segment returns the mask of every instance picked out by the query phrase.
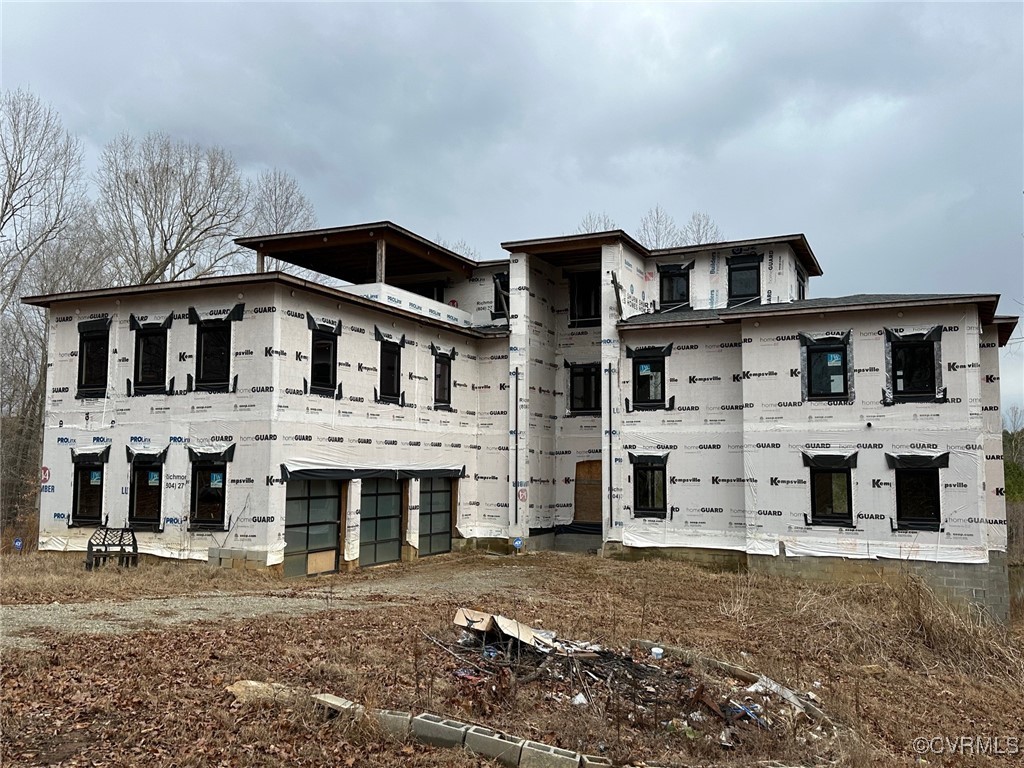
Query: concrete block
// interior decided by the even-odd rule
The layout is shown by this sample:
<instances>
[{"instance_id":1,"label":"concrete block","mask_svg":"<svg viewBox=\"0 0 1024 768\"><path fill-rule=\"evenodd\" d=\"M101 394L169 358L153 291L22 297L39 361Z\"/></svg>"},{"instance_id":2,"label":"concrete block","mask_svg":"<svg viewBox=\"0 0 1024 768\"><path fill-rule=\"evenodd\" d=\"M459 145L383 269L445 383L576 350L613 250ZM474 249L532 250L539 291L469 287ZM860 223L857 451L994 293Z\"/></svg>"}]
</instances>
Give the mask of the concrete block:
<instances>
[{"instance_id":1,"label":"concrete block","mask_svg":"<svg viewBox=\"0 0 1024 768\"><path fill-rule=\"evenodd\" d=\"M500 733L478 726L471 726L465 733L465 746L475 753L497 760L504 765L515 767L519 765L522 748L526 740Z\"/></svg>"},{"instance_id":2,"label":"concrete block","mask_svg":"<svg viewBox=\"0 0 1024 768\"><path fill-rule=\"evenodd\" d=\"M244 561L244 566L246 570L261 570L265 568L265 564L257 560L247 559Z\"/></svg>"},{"instance_id":3,"label":"concrete block","mask_svg":"<svg viewBox=\"0 0 1024 768\"><path fill-rule=\"evenodd\" d=\"M383 709L371 709L369 712L370 716L376 719L384 732L400 740L405 740L411 734L411 723L412 717L410 713L406 712Z\"/></svg>"},{"instance_id":4,"label":"concrete block","mask_svg":"<svg viewBox=\"0 0 1024 768\"><path fill-rule=\"evenodd\" d=\"M245 559L249 561L256 561L266 564L267 552L258 550L245 550Z\"/></svg>"},{"instance_id":5,"label":"concrete block","mask_svg":"<svg viewBox=\"0 0 1024 768\"><path fill-rule=\"evenodd\" d=\"M581 768L600 768L605 767L610 768L613 764L609 758L602 756L585 755L581 755Z\"/></svg>"},{"instance_id":6,"label":"concrete block","mask_svg":"<svg viewBox=\"0 0 1024 768\"><path fill-rule=\"evenodd\" d=\"M313 694L314 706L318 709L323 709L329 717L335 717L340 715L356 719L362 717L365 712L365 708L361 705L344 698L328 694Z\"/></svg>"},{"instance_id":7,"label":"concrete block","mask_svg":"<svg viewBox=\"0 0 1024 768\"><path fill-rule=\"evenodd\" d=\"M245 564L245 560L243 559L232 558L230 562L231 562L231 569L244 569Z\"/></svg>"},{"instance_id":8,"label":"concrete block","mask_svg":"<svg viewBox=\"0 0 1024 768\"><path fill-rule=\"evenodd\" d=\"M465 734L469 727L466 723L450 720L433 714L425 713L412 718L412 732L418 740L437 746L446 747L458 747L464 744Z\"/></svg>"},{"instance_id":9,"label":"concrete block","mask_svg":"<svg viewBox=\"0 0 1024 768\"><path fill-rule=\"evenodd\" d=\"M579 753L561 749L537 742L528 741L523 744L520 760L519 768L579 768L581 757Z\"/></svg>"}]
</instances>

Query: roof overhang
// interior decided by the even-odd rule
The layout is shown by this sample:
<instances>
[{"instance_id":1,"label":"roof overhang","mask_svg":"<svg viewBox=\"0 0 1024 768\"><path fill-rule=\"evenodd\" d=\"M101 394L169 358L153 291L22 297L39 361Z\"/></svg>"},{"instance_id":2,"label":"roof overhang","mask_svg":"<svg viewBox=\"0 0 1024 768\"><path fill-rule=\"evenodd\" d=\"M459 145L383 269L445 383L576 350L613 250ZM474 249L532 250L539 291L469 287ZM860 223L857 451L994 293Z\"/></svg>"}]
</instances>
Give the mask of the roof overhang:
<instances>
[{"instance_id":1,"label":"roof overhang","mask_svg":"<svg viewBox=\"0 0 1024 768\"><path fill-rule=\"evenodd\" d=\"M388 221L381 221L353 226L238 238L235 243L265 256L357 284L377 282L378 243L384 243L386 283L396 285L423 280L427 276L453 274L462 278L470 277L479 263Z\"/></svg>"},{"instance_id":2,"label":"roof overhang","mask_svg":"<svg viewBox=\"0 0 1024 768\"><path fill-rule=\"evenodd\" d=\"M622 230L610 230L602 232L571 235L547 238L502 242L501 247L510 253L525 253L540 257L557 266L567 267L578 266L600 260L602 246L622 243L642 256L650 256L650 251Z\"/></svg>"},{"instance_id":3,"label":"roof overhang","mask_svg":"<svg viewBox=\"0 0 1024 768\"><path fill-rule=\"evenodd\" d=\"M793 250L798 260L809 276L821 276L823 272L804 234L797 233L788 235L721 242L651 250L650 256L677 255L693 255L704 252L717 251L727 251L753 248L755 249L777 244L786 244Z\"/></svg>"},{"instance_id":4,"label":"roof overhang","mask_svg":"<svg viewBox=\"0 0 1024 768\"><path fill-rule=\"evenodd\" d=\"M258 285L277 284L292 288L296 288L327 297L335 301L406 319L421 325L435 327L469 336L481 338L508 335L507 326L494 326L487 329L469 328L408 311L398 307L386 306L378 302L315 282L306 280L281 272L221 276L169 282L88 290L24 297L20 300L24 304L48 308L55 304L79 301L89 301L171 293L204 289L234 289Z\"/></svg>"},{"instance_id":5,"label":"roof overhang","mask_svg":"<svg viewBox=\"0 0 1024 768\"><path fill-rule=\"evenodd\" d=\"M999 347L1003 347L1007 344L1018 324L1019 317L1015 316L997 316L993 318L992 322L996 327L998 335L998 341Z\"/></svg>"}]
</instances>

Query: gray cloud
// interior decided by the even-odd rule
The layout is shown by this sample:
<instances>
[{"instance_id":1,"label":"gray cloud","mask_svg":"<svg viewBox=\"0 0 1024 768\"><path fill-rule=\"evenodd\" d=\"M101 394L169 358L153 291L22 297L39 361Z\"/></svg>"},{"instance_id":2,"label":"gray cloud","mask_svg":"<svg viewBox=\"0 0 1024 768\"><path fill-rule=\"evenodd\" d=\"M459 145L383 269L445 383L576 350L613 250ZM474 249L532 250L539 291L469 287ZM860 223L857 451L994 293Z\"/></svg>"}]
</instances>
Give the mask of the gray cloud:
<instances>
[{"instance_id":1,"label":"gray cloud","mask_svg":"<svg viewBox=\"0 0 1024 768\"><path fill-rule=\"evenodd\" d=\"M710 211L730 238L806 231L827 273L811 287L816 296L876 291L1003 292L1002 312L1020 312L1024 286L1021 221L1024 156L1024 11L1020 5L877 4L695 5L17 4L4 7L2 58L4 87L26 85L55 106L94 158L117 133L160 130L189 140L224 145L248 169L279 165L293 173L312 197L325 226L387 217L428 236L464 238L486 256L498 256L500 240L570 232L588 209L606 211L627 230L657 201L682 220L696 207ZM1017 344L1015 356L1004 355L1006 400L1024 401L1024 355Z\"/></svg>"}]
</instances>

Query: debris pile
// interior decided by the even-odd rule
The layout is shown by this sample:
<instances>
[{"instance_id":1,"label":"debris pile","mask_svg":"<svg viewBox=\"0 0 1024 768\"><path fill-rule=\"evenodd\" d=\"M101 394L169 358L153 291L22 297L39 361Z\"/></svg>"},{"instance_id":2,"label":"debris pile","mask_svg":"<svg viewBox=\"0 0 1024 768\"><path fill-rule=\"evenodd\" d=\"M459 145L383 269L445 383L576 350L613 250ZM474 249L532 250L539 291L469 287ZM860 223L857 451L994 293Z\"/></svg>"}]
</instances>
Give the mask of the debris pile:
<instances>
[{"instance_id":1,"label":"debris pile","mask_svg":"<svg viewBox=\"0 0 1024 768\"><path fill-rule=\"evenodd\" d=\"M670 646L663 648L647 642L638 642L630 649L608 649L597 644L559 638L554 631L533 627L503 616L460 607L453 618L457 636L448 643L428 635L428 639L454 657L458 705L485 716L523 686L534 684L545 686L544 699L568 707L590 708L615 728L629 727L638 730L663 729L694 739L714 740L727 749L739 745L750 730L769 730L802 719L819 731L827 719L819 708L774 681L721 662L699 658L702 666L722 673L720 677L703 676L695 666L696 656Z\"/></svg>"}]
</instances>

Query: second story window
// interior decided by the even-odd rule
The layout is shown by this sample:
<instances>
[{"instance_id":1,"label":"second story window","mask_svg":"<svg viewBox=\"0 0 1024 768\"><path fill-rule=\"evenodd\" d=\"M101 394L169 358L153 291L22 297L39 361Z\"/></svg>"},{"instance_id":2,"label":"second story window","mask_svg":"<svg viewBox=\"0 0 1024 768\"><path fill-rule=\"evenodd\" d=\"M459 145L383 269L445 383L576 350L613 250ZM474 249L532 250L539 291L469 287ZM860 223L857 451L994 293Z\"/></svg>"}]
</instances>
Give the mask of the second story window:
<instances>
[{"instance_id":1,"label":"second story window","mask_svg":"<svg viewBox=\"0 0 1024 768\"><path fill-rule=\"evenodd\" d=\"M730 306L751 303L759 303L761 296L760 273L762 255L750 255L748 256L734 256L729 259L728 270L728 297Z\"/></svg>"},{"instance_id":2,"label":"second story window","mask_svg":"<svg viewBox=\"0 0 1024 768\"><path fill-rule=\"evenodd\" d=\"M901 402L933 402L946 400L945 390L942 386L941 349L942 326L936 326L926 332L906 333L886 328L886 363L887 383L883 402L890 404Z\"/></svg>"},{"instance_id":3,"label":"second story window","mask_svg":"<svg viewBox=\"0 0 1024 768\"><path fill-rule=\"evenodd\" d=\"M570 413L583 415L590 414L599 414L601 409L600 396L601 389L600 364L566 364L569 371L569 388L568 409Z\"/></svg>"},{"instance_id":4,"label":"second story window","mask_svg":"<svg viewBox=\"0 0 1024 768\"><path fill-rule=\"evenodd\" d=\"M398 402L401 394L401 348L399 344L391 341L382 341L380 347L380 380L379 399L388 402Z\"/></svg>"},{"instance_id":5,"label":"second story window","mask_svg":"<svg viewBox=\"0 0 1024 768\"><path fill-rule=\"evenodd\" d=\"M78 324L79 336L77 398L102 398L106 397L109 355L109 329L111 321L109 317L102 319L83 321Z\"/></svg>"},{"instance_id":6,"label":"second story window","mask_svg":"<svg viewBox=\"0 0 1024 768\"><path fill-rule=\"evenodd\" d=\"M662 311L690 306L690 293L691 289L690 278L693 264L685 265L659 265L660 299L659 306Z\"/></svg>"},{"instance_id":7,"label":"second story window","mask_svg":"<svg viewBox=\"0 0 1024 768\"><path fill-rule=\"evenodd\" d=\"M135 335L134 373L132 383L132 392L136 395L165 394L169 388L166 381L167 367L167 337L173 314L161 323L140 322L135 316L130 315L130 326Z\"/></svg>"},{"instance_id":8,"label":"second story window","mask_svg":"<svg viewBox=\"0 0 1024 768\"><path fill-rule=\"evenodd\" d=\"M337 366L338 338L341 332L342 324L340 318L335 324L318 322L311 313L307 312L307 325L311 332L310 370L309 391L314 394L334 397L337 390Z\"/></svg>"},{"instance_id":9,"label":"second story window","mask_svg":"<svg viewBox=\"0 0 1024 768\"><path fill-rule=\"evenodd\" d=\"M600 326L601 289L600 280L600 272L595 270L590 272L573 273L569 275L569 327L574 328Z\"/></svg>"},{"instance_id":10,"label":"second story window","mask_svg":"<svg viewBox=\"0 0 1024 768\"><path fill-rule=\"evenodd\" d=\"M231 323L242 319L245 304L238 304L223 318L201 319L195 309L190 307L188 312L190 324L197 325L196 345L195 390L209 392L227 392L233 389L230 375L231 347Z\"/></svg>"},{"instance_id":11,"label":"second story window","mask_svg":"<svg viewBox=\"0 0 1024 768\"><path fill-rule=\"evenodd\" d=\"M852 400L852 394L850 331L842 335L815 336L805 333L799 333L801 348L803 375L803 400Z\"/></svg>"},{"instance_id":12,"label":"second story window","mask_svg":"<svg viewBox=\"0 0 1024 768\"><path fill-rule=\"evenodd\" d=\"M457 354L455 347L444 351L431 343L430 348L434 361L433 392L434 407L440 409L449 409L452 401L452 363Z\"/></svg>"}]
</instances>

